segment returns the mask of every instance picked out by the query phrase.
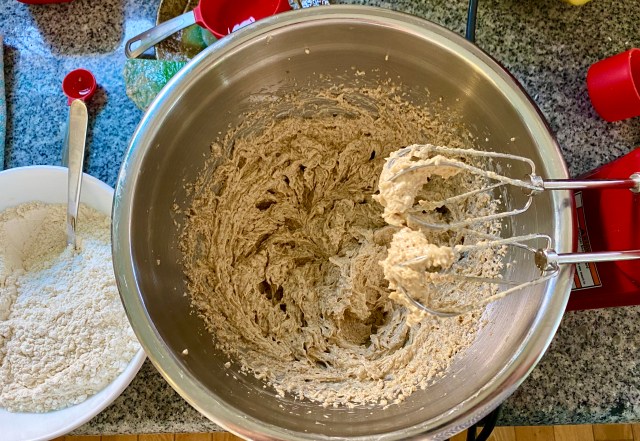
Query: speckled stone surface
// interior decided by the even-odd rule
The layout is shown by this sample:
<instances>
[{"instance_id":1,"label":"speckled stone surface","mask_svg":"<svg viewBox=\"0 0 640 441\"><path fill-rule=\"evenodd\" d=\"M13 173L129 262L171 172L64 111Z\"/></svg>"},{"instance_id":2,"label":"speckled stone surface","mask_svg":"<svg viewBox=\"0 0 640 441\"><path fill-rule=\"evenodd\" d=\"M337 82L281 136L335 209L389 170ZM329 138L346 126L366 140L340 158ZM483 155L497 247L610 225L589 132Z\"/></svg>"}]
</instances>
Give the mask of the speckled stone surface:
<instances>
[{"instance_id":1,"label":"speckled stone surface","mask_svg":"<svg viewBox=\"0 0 640 441\"><path fill-rule=\"evenodd\" d=\"M76 0L72 3L31 7L13 0L0 1L0 28L5 37L5 68L8 104L7 167L59 163L67 110L60 86L65 73L80 66L94 71L101 87L90 104L89 154L85 170L113 186L126 145L142 113L127 99L121 73L124 64L123 41L152 25L159 0ZM506 66L536 101L555 132L572 174L577 175L618 157L640 143L640 119L610 124L600 119L590 107L584 79L588 66L598 60L640 44L640 1L595 0L580 9L556 0L480 0L477 44ZM594 311L567 313L548 352L524 384L505 404L500 424L548 424L640 421L640 306ZM176 394L147 361L134 381L110 407L74 432L78 434L217 430L216 426L201 416ZM400 0L358 2L399 10L422 16L462 34L466 11L466 0Z\"/></svg>"}]
</instances>

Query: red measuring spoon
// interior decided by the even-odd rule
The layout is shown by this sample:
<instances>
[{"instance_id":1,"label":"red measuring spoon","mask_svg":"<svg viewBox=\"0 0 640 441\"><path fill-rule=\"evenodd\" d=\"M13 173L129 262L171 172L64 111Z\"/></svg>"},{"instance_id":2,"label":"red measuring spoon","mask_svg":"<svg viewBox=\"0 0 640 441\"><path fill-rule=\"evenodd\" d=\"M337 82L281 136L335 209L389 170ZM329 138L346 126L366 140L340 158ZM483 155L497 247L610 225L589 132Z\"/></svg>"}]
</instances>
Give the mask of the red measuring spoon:
<instances>
[{"instance_id":1,"label":"red measuring spoon","mask_svg":"<svg viewBox=\"0 0 640 441\"><path fill-rule=\"evenodd\" d=\"M68 100L68 104L70 105L72 101L78 99L84 101L88 100L95 92L97 85L96 79L91 72L85 69L75 69L67 74L64 78L62 84L62 89Z\"/></svg>"},{"instance_id":2,"label":"red measuring spoon","mask_svg":"<svg viewBox=\"0 0 640 441\"><path fill-rule=\"evenodd\" d=\"M67 218L67 244L77 247L76 229L80 199L88 122L88 111L85 103L95 92L97 85L95 78L91 72L85 69L77 69L68 73L63 80L62 85L63 92L67 96L69 107L69 115L66 135L62 155L62 163L68 167L68 195Z\"/></svg>"},{"instance_id":3,"label":"red measuring spoon","mask_svg":"<svg viewBox=\"0 0 640 441\"><path fill-rule=\"evenodd\" d=\"M287 0L200 0L198 4L193 10L162 23L128 40L125 46L125 52L128 58L136 58L148 49L176 32L196 23L211 32L215 37L220 38L240 28L263 18L291 9Z\"/></svg>"}]
</instances>

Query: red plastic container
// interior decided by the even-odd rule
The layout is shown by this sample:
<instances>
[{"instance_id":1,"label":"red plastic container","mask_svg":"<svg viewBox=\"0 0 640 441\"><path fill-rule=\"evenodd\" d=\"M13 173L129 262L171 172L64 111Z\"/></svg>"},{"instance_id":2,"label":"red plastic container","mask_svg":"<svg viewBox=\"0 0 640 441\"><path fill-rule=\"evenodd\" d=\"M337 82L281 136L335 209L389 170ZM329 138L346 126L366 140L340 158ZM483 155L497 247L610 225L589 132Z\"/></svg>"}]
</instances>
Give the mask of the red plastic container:
<instances>
[{"instance_id":1,"label":"red plastic container","mask_svg":"<svg viewBox=\"0 0 640 441\"><path fill-rule=\"evenodd\" d=\"M640 115L640 49L634 48L627 51L597 62L590 67L587 73L587 85L589 94L593 107L602 118L610 122L622 120Z\"/></svg>"}]
</instances>

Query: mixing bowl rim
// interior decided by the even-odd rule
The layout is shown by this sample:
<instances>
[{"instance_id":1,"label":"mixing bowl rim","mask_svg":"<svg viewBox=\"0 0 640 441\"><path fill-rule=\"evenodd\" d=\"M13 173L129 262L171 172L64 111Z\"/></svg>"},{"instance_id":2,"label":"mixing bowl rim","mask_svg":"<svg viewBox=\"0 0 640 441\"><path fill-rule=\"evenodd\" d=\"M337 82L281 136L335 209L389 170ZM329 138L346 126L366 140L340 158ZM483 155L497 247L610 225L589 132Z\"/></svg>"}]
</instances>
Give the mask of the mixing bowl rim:
<instances>
[{"instance_id":1,"label":"mixing bowl rim","mask_svg":"<svg viewBox=\"0 0 640 441\"><path fill-rule=\"evenodd\" d=\"M297 432L272 426L229 406L209 395L200 387L197 378L181 367L180 358L167 347L144 307L131 255L131 225L135 183L139 175L140 165L152 145L144 140L150 140L157 129L153 124L155 120L165 117L193 78L197 78L209 66L223 61L246 44L268 37L272 32L317 21L343 23L351 22L391 27L399 31L413 34L456 51L459 56L480 69L493 80L506 87L502 92L508 96L541 149L543 158L553 158L548 165L558 178L568 177L568 173L558 146L541 112L514 77L495 60L476 46L446 28L426 20L398 12L367 6L333 5L288 12L262 20L220 40L189 62L163 89L146 112L133 135L118 177L114 201L113 244L114 265L124 304L133 328L150 359L162 375L181 396L200 412L219 425L240 436L250 436L254 439L342 439L334 436ZM428 439L443 439L467 427L491 411L518 387L535 366L550 343L559 325L568 299L571 269L566 268L548 285L544 305L547 314L538 313L535 321L517 353L507 363L486 385L447 413L409 428L388 433L353 437L348 439L408 439L420 437L429 429ZM561 252L572 250L574 246L573 213L567 209L554 215ZM558 192L557 197L568 198L569 192Z\"/></svg>"}]
</instances>

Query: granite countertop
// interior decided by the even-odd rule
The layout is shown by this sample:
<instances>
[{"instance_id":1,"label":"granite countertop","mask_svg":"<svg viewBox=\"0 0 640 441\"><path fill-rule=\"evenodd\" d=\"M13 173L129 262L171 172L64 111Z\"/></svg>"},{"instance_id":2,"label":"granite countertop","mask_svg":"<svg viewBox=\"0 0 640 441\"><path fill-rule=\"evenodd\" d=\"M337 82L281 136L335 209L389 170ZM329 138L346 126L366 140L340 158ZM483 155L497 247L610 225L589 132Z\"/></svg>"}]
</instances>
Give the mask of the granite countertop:
<instances>
[{"instance_id":1,"label":"granite countertop","mask_svg":"<svg viewBox=\"0 0 640 441\"><path fill-rule=\"evenodd\" d=\"M61 80L70 69L84 67L94 72L100 87L89 105L90 120L86 171L113 186L129 139L142 115L126 95L122 72L124 62L123 41L152 26L159 0L76 0L70 3L40 6L25 5L14 0L3 0L0 5L0 33L4 33L4 54L8 117L5 167L59 163L67 115L66 104L61 92ZM598 60L640 44L640 2L619 2L615 0L595 0L583 7L572 7L558 0L480 0L477 43L509 69L539 105L556 135L572 174L577 175L628 152L640 141L640 119L608 124L600 119L590 106L584 80L588 66ZM567 313L548 352L524 384L504 405L500 423L506 425L624 422L640 421L640 306ZM73 433L77 434L210 431L218 429L182 400L147 361L126 391L110 407ZM404 11L430 19L462 34L466 15L466 0L396 0L392 1L355 1Z\"/></svg>"}]
</instances>

